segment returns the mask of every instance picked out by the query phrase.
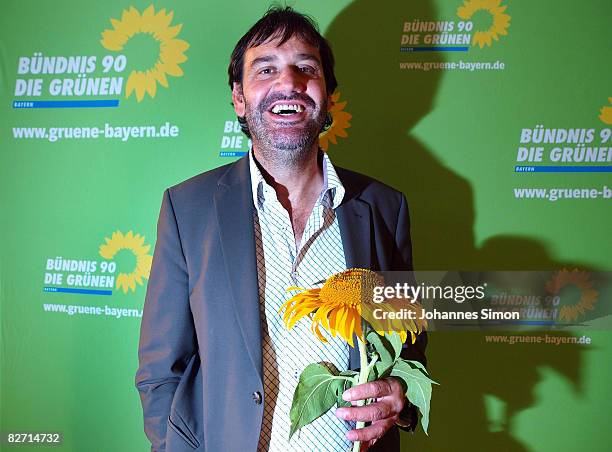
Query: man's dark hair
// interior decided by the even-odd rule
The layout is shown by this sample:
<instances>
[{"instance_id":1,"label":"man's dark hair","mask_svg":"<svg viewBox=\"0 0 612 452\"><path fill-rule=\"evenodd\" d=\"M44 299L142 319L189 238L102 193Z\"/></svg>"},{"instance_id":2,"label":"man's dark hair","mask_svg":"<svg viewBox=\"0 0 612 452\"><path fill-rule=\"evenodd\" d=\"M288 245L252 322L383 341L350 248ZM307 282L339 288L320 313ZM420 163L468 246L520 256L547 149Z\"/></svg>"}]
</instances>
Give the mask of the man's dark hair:
<instances>
[{"instance_id":1,"label":"man's dark hair","mask_svg":"<svg viewBox=\"0 0 612 452\"><path fill-rule=\"evenodd\" d=\"M237 43L232 53L228 70L230 89L233 89L233 82L242 83L245 52L250 48L258 46L276 38L280 38L279 45L283 44L294 36L318 49L321 59L327 94L331 95L337 87L337 81L334 74L334 58L328 42L319 32L316 24L312 18L294 11L291 7L280 7L276 6L270 8L259 21L254 24L251 28Z\"/></svg>"}]
</instances>

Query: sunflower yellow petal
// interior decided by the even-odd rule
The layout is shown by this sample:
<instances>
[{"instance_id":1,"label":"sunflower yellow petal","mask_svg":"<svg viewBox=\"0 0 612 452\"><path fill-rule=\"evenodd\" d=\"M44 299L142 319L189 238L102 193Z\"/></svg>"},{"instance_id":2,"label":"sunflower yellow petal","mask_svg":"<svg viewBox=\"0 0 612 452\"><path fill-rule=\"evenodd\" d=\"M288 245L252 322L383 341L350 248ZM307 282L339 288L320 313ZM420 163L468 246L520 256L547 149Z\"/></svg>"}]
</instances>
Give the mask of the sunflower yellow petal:
<instances>
[{"instance_id":1,"label":"sunflower yellow petal","mask_svg":"<svg viewBox=\"0 0 612 452\"><path fill-rule=\"evenodd\" d=\"M363 333L361 316L358 316L356 320L354 331L357 336L360 340L363 339Z\"/></svg>"},{"instance_id":2,"label":"sunflower yellow petal","mask_svg":"<svg viewBox=\"0 0 612 452\"><path fill-rule=\"evenodd\" d=\"M141 17L138 11L132 6L128 10L124 10L121 18L122 26L123 30L126 34L131 35L139 31L141 26Z\"/></svg>"},{"instance_id":3,"label":"sunflower yellow petal","mask_svg":"<svg viewBox=\"0 0 612 452\"><path fill-rule=\"evenodd\" d=\"M128 77L126 87L126 98L129 97L135 88L137 81L137 75L138 71L132 71Z\"/></svg>"},{"instance_id":4,"label":"sunflower yellow petal","mask_svg":"<svg viewBox=\"0 0 612 452\"><path fill-rule=\"evenodd\" d=\"M144 79L142 83L135 86L134 90L135 90L137 102L141 102L143 100L145 92L145 90Z\"/></svg>"},{"instance_id":5,"label":"sunflower yellow petal","mask_svg":"<svg viewBox=\"0 0 612 452\"><path fill-rule=\"evenodd\" d=\"M332 306L322 305L317 311L313 320L314 321L315 320L320 322L322 327L328 331L330 330L329 320L328 317L330 312L333 308Z\"/></svg>"},{"instance_id":6,"label":"sunflower yellow petal","mask_svg":"<svg viewBox=\"0 0 612 452\"><path fill-rule=\"evenodd\" d=\"M172 39L168 41L163 41L160 47L160 55L159 57L161 61L167 64L176 64L181 63L187 60L187 56L182 53L189 48L189 44L185 41L178 39Z\"/></svg>"},{"instance_id":7,"label":"sunflower yellow petal","mask_svg":"<svg viewBox=\"0 0 612 452\"><path fill-rule=\"evenodd\" d=\"M287 324L287 328L290 329L294 327L297 322L298 321L312 312L315 308L314 308L310 310L303 309L299 312L294 314L286 323Z\"/></svg>"},{"instance_id":8,"label":"sunflower yellow petal","mask_svg":"<svg viewBox=\"0 0 612 452\"><path fill-rule=\"evenodd\" d=\"M313 321L312 326L311 324L311 329L315 335L321 342L325 343L329 342L327 340L321 332L319 327L318 323L317 323Z\"/></svg>"},{"instance_id":9,"label":"sunflower yellow petal","mask_svg":"<svg viewBox=\"0 0 612 452\"><path fill-rule=\"evenodd\" d=\"M344 324L342 330L342 336L348 344L352 347L354 346L353 336L352 332L354 328L355 322L355 311L348 309Z\"/></svg>"},{"instance_id":10,"label":"sunflower yellow petal","mask_svg":"<svg viewBox=\"0 0 612 452\"><path fill-rule=\"evenodd\" d=\"M336 327L338 314L338 310L337 309L333 310L332 310L330 314L328 319L329 321L329 332L333 335L331 336L335 337L337 332Z\"/></svg>"},{"instance_id":11,"label":"sunflower yellow petal","mask_svg":"<svg viewBox=\"0 0 612 452\"><path fill-rule=\"evenodd\" d=\"M164 42L172 39L176 37L180 32L182 28L182 23L174 26L161 29L157 29L154 33L154 37L158 40Z\"/></svg>"},{"instance_id":12,"label":"sunflower yellow petal","mask_svg":"<svg viewBox=\"0 0 612 452\"><path fill-rule=\"evenodd\" d=\"M128 290L128 286L127 275L123 274L120 274L117 278L116 288L123 291L126 294Z\"/></svg>"},{"instance_id":13,"label":"sunflower yellow petal","mask_svg":"<svg viewBox=\"0 0 612 452\"><path fill-rule=\"evenodd\" d=\"M145 79L145 88L147 92L152 98L155 96L156 92L156 83L155 79L151 74L149 70L146 74Z\"/></svg>"},{"instance_id":14,"label":"sunflower yellow petal","mask_svg":"<svg viewBox=\"0 0 612 452\"><path fill-rule=\"evenodd\" d=\"M130 290L135 291L136 287L135 286L135 282L133 276L128 275L127 279L129 283L129 289L132 289Z\"/></svg>"},{"instance_id":15,"label":"sunflower yellow petal","mask_svg":"<svg viewBox=\"0 0 612 452\"><path fill-rule=\"evenodd\" d=\"M122 50L125 43L127 42L128 38L126 35L118 33L114 30L106 30L102 32L102 38L100 42L105 49L113 51L118 51Z\"/></svg>"},{"instance_id":16,"label":"sunflower yellow petal","mask_svg":"<svg viewBox=\"0 0 612 452\"><path fill-rule=\"evenodd\" d=\"M151 5L145 9L142 14L142 20L146 22L151 22L154 17L155 13L153 4Z\"/></svg>"},{"instance_id":17,"label":"sunflower yellow petal","mask_svg":"<svg viewBox=\"0 0 612 452\"><path fill-rule=\"evenodd\" d=\"M305 289L301 287L295 286L291 286L286 289L286 292L295 291L304 291Z\"/></svg>"},{"instance_id":18,"label":"sunflower yellow petal","mask_svg":"<svg viewBox=\"0 0 612 452\"><path fill-rule=\"evenodd\" d=\"M343 306L340 310L335 327L341 337L348 341L347 336L347 320L351 311Z\"/></svg>"},{"instance_id":19,"label":"sunflower yellow petal","mask_svg":"<svg viewBox=\"0 0 612 452\"><path fill-rule=\"evenodd\" d=\"M173 14L171 11L168 15L165 9L160 9L155 15L151 22L154 24L156 30L163 30L168 28L172 20Z\"/></svg>"},{"instance_id":20,"label":"sunflower yellow petal","mask_svg":"<svg viewBox=\"0 0 612 452\"><path fill-rule=\"evenodd\" d=\"M167 88L168 86L168 82L166 77L161 67L161 63L158 62L155 67L153 74L157 81L163 86Z\"/></svg>"}]
</instances>

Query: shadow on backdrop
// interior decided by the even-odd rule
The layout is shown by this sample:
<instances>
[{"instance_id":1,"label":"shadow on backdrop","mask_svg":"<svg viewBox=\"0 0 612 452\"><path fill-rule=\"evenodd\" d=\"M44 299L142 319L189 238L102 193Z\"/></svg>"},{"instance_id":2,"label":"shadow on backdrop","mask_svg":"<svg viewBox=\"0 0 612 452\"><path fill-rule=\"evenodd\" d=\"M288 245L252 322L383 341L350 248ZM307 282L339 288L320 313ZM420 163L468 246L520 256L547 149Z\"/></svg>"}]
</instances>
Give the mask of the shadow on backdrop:
<instances>
[{"instance_id":1,"label":"shadow on backdrop","mask_svg":"<svg viewBox=\"0 0 612 452\"><path fill-rule=\"evenodd\" d=\"M399 50L403 21L418 18L424 20L438 20L434 4L430 1L410 2L395 0L380 4L359 0L350 4L336 16L326 33L336 56L336 71L339 82L340 101L348 101L346 109L352 116L349 137L334 145L330 152L336 164L370 175L406 193L411 212L415 270L486 270L539 269L546 270L584 265L556 262L542 243L528 237L500 236L488 239L480 249L475 246L473 190L468 180L443 165L429 148L409 133L434 107L443 71L401 71L398 62L406 60ZM442 384L434 389L429 438L420 430L413 436L405 433L402 437L403 450L421 450L444 451L477 450L529 451L529 447L518 439L513 428L513 417L534 404L533 391L539 380L539 367L549 367L569 380L578 392L581 388L584 347L542 347L537 344L485 344L484 332L452 333L431 333L428 355L432 376ZM491 428L484 402L486 394L495 396L505 404L504 418L496 430ZM444 61L441 53L429 53L426 61ZM560 420L559 428L572 421L569 416ZM445 149L436 149L436 153L443 154ZM444 134L442 123L438 129Z\"/></svg>"}]
</instances>

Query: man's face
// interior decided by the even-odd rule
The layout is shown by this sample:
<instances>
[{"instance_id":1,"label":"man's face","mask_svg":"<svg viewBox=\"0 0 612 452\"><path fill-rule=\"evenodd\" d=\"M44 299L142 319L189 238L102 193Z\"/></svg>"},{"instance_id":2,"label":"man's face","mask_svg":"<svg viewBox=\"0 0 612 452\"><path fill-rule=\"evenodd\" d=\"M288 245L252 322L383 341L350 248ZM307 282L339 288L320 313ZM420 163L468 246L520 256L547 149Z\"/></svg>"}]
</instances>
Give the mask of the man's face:
<instances>
[{"instance_id":1,"label":"man's face","mask_svg":"<svg viewBox=\"0 0 612 452\"><path fill-rule=\"evenodd\" d=\"M234 83L232 95L237 116L245 116L255 145L259 151L275 150L276 154L270 157L276 160L295 162L309 152L316 140L324 122L329 100L327 94L319 50L293 36L279 47L277 39L249 49L245 52L242 85Z\"/></svg>"}]
</instances>

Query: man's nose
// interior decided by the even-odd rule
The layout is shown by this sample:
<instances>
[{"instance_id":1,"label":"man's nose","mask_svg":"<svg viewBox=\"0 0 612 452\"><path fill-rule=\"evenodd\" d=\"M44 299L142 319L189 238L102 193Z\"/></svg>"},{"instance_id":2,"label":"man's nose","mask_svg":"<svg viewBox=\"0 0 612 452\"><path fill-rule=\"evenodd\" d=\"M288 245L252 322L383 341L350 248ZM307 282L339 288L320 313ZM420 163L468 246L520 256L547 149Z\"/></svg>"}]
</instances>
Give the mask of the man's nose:
<instances>
[{"instance_id":1,"label":"man's nose","mask_svg":"<svg viewBox=\"0 0 612 452\"><path fill-rule=\"evenodd\" d=\"M279 88L284 91L293 92L305 92L307 87L307 78L305 73L300 70L297 66L287 66L282 70L278 79Z\"/></svg>"}]
</instances>

